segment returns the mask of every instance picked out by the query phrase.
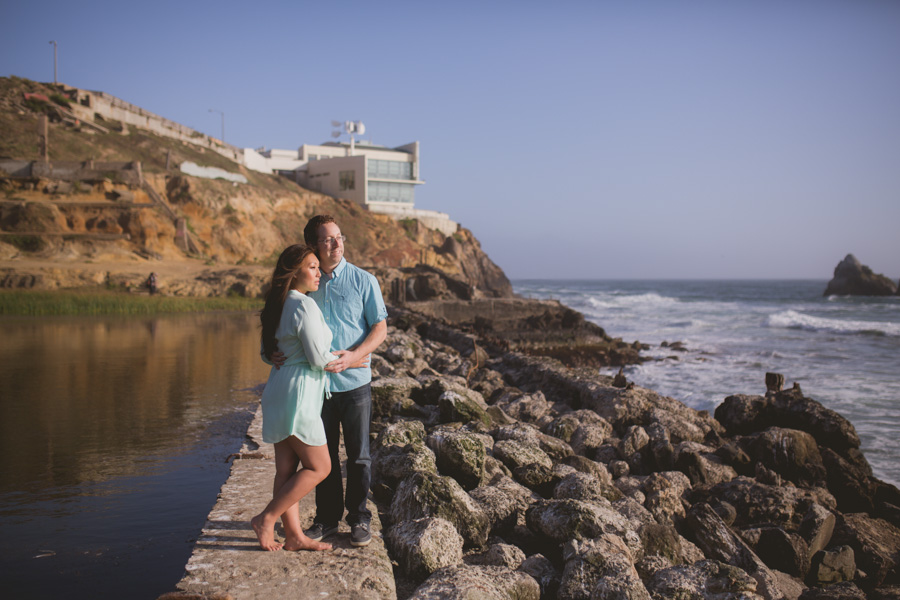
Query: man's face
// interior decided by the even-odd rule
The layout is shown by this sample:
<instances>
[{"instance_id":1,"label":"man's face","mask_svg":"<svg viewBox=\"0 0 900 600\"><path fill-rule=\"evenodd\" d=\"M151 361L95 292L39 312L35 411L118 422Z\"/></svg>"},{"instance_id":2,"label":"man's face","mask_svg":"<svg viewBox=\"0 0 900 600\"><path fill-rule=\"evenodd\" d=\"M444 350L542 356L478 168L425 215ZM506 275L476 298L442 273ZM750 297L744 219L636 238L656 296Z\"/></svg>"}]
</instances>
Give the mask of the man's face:
<instances>
[{"instance_id":1,"label":"man's face","mask_svg":"<svg viewBox=\"0 0 900 600\"><path fill-rule=\"evenodd\" d=\"M318 235L317 249L322 267L329 270L338 264L343 256L344 250L344 245L340 228L334 223L327 223L320 226L317 231Z\"/></svg>"}]
</instances>

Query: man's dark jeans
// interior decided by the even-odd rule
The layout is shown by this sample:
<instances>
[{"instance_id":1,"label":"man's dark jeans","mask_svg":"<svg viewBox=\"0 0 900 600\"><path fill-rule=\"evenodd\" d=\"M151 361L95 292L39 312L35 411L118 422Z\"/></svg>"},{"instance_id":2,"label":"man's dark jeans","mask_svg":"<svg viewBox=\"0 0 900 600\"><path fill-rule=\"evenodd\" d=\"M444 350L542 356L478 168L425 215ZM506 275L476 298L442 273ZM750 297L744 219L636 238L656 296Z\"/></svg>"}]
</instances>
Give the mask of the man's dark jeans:
<instances>
[{"instance_id":1,"label":"man's dark jeans","mask_svg":"<svg viewBox=\"0 0 900 600\"><path fill-rule=\"evenodd\" d=\"M371 478L371 464L369 435L372 410L371 385L366 385L346 392L332 392L332 396L324 401L322 415L331 461L331 472L316 488L316 500L317 512L315 521L327 525L338 524L346 507L348 513L346 521L351 525L361 522L369 523L371 514L366 505ZM347 484L346 496L344 500L339 451L341 429L343 429L344 441L347 457Z\"/></svg>"}]
</instances>

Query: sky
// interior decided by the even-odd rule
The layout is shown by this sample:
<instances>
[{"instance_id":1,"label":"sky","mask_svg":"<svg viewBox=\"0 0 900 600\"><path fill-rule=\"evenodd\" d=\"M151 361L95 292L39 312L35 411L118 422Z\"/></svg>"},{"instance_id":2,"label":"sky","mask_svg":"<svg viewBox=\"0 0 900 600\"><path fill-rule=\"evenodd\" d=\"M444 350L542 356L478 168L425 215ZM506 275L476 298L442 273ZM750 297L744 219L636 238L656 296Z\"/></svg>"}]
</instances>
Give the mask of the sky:
<instances>
[{"instance_id":1,"label":"sky","mask_svg":"<svg viewBox=\"0 0 900 600\"><path fill-rule=\"evenodd\" d=\"M54 81L53 39L58 43L58 81L81 88L102 91L218 138L224 112L226 141L239 147L289 149L331 141L332 121L362 120L367 141L391 147L420 141L422 185L416 188L416 207L444 212L475 234L490 257L513 279L728 278L828 278L848 252L877 272L900 279L900 2L892 0L714 0L554 1L353 2L160 0L152 3L46 0L42 2L4 2L4 34L0 39L0 75Z\"/></svg>"}]
</instances>

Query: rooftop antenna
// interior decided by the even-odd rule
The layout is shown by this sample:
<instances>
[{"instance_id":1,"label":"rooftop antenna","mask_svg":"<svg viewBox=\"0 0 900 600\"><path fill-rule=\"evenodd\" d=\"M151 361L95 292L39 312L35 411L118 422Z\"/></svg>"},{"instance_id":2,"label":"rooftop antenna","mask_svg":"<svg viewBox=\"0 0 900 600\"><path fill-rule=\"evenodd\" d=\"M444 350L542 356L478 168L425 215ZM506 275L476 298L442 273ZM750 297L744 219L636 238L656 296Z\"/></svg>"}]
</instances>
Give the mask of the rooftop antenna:
<instances>
[{"instance_id":1,"label":"rooftop antenna","mask_svg":"<svg viewBox=\"0 0 900 600\"><path fill-rule=\"evenodd\" d=\"M346 133L350 135L350 155L354 155L355 143L355 135L363 135L365 132L365 125L360 121L345 121L342 123L338 121L332 121L331 123L333 127L339 127L343 126L343 133ZM342 134L341 130L332 131L332 137L336 138L340 137Z\"/></svg>"}]
</instances>

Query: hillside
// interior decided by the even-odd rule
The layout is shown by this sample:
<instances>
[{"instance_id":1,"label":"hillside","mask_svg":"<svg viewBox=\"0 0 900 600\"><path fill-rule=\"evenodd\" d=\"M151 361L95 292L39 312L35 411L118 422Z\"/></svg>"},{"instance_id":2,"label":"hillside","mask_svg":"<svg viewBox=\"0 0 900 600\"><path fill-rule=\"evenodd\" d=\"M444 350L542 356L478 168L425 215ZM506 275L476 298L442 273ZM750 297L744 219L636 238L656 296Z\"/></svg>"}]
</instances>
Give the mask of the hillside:
<instances>
[{"instance_id":1,"label":"hillside","mask_svg":"<svg viewBox=\"0 0 900 600\"><path fill-rule=\"evenodd\" d=\"M13 77L0 79L0 153L7 170L0 172L0 286L50 288L103 284L137 289L151 271L159 273L162 293L190 295L240 294L259 295L277 255L287 245L302 241L302 228L312 214L333 214L347 237L347 260L377 272L386 295L409 295L413 299L489 297L511 297L512 287L500 268L487 257L470 231L462 228L449 237L414 220L399 221L369 212L353 203L309 191L286 178L253 172L210 150L99 118L90 124L71 118L63 88ZM178 167L185 160L245 176L248 184L183 175ZM28 167L28 162L41 160L39 125L41 115L48 115L49 163Z\"/></svg>"}]
</instances>

